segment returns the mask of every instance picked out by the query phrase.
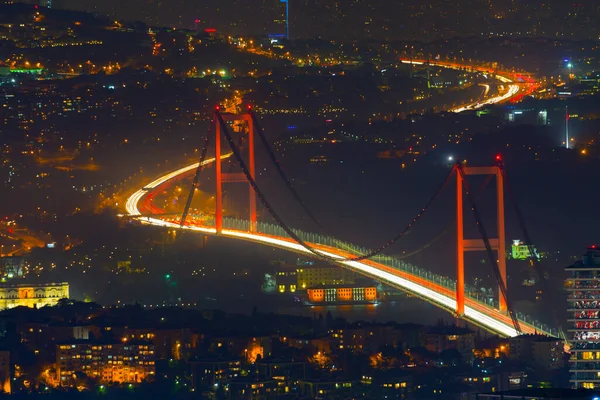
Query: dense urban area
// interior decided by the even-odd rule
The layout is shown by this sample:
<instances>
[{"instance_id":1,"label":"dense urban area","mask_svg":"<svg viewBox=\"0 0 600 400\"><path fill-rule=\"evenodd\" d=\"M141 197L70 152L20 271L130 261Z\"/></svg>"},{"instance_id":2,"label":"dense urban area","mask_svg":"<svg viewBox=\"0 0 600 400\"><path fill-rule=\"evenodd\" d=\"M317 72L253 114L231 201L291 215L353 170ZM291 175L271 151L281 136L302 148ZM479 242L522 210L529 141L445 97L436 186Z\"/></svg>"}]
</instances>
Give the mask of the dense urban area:
<instances>
[{"instance_id":1,"label":"dense urban area","mask_svg":"<svg viewBox=\"0 0 600 400\"><path fill-rule=\"evenodd\" d=\"M596 228L600 173L600 5L595 1L456 0L348 1L279 0L241 1L0 0L0 397L208 399L600 399L600 241Z\"/></svg>"}]
</instances>

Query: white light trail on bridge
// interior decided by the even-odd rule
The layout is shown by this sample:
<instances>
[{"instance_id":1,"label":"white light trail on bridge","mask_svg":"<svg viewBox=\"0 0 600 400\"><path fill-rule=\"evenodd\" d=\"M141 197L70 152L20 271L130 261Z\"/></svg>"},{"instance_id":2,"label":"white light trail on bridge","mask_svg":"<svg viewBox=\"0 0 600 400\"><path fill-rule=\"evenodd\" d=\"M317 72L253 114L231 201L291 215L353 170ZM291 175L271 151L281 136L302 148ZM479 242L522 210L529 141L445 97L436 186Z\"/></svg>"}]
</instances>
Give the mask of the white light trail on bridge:
<instances>
[{"instance_id":1,"label":"white light trail on bridge","mask_svg":"<svg viewBox=\"0 0 600 400\"><path fill-rule=\"evenodd\" d=\"M180 175L195 169L201 164L199 162L184 167L162 176L158 178L134 193L128 199L125 206L127 213L131 216L142 216L138 208L138 204L145 194L147 194L147 189L153 189L170 180ZM215 161L215 157L212 157L203 161L202 165L206 165ZM228 153L221 156L221 161L228 158L234 153Z\"/></svg>"},{"instance_id":2,"label":"white light trail on bridge","mask_svg":"<svg viewBox=\"0 0 600 400\"><path fill-rule=\"evenodd\" d=\"M358 261L341 261L340 263L351 269L373 276L383 281L387 281L426 298L451 310L456 309L456 299L444 295L424 286ZM305 248L297 243L258 234L224 229L222 235L242 239L286 249L298 253L313 254ZM513 327L497 320L471 307L465 306L465 316L486 326L498 333L505 336L514 336L518 335ZM133 194L127 202L128 212L134 216L138 216L140 222L151 225L179 229L181 225L156 218L140 216L136 205L147 192L142 190ZM187 172L198 167L197 163L166 175L156 180L146 187L156 187L180 174ZM217 229L197 226L184 226L183 229L212 235L216 234ZM337 254L326 251L317 250L320 254L336 259L345 258ZM205 162L213 162L214 158Z\"/></svg>"},{"instance_id":3,"label":"white light trail on bridge","mask_svg":"<svg viewBox=\"0 0 600 400\"><path fill-rule=\"evenodd\" d=\"M341 261L340 263L352 269L391 283L441 305L445 308L452 310L456 308L456 300L424 286L361 262L353 261ZM288 241L258 234L231 230L223 230L222 235L264 244L286 249L298 253L313 254L298 243ZM471 307L465 306L465 316L470 319L486 326L499 334L510 337L517 336L517 332L513 327L495 319ZM151 217L140 217L139 221L146 224L178 229L181 225ZM214 235L217 231L213 228L194 226L184 226L183 229ZM320 254L336 259L344 258L337 254L325 251L317 250Z\"/></svg>"}]
</instances>

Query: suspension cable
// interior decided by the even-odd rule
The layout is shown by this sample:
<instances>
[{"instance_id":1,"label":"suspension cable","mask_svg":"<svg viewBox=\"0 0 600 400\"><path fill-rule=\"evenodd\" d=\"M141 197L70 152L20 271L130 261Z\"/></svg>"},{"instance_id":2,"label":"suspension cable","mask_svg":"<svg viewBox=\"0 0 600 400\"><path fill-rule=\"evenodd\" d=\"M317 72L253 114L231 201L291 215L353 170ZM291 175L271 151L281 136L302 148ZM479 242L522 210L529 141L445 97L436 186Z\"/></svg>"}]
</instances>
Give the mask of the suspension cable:
<instances>
[{"instance_id":1,"label":"suspension cable","mask_svg":"<svg viewBox=\"0 0 600 400\"><path fill-rule=\"evenodd\" d=\"M410 257L423 251L430 247L445 235L451 227L452 225L456 224L456 219L452 219L445 227L440 234L420 248L413 251L407 254L402 254L395 257L395 258L400 259L404 259ZM477 199L492 179L493 175L487 175L483 182L478 188L474 198Z\"/></svg>"},{"instance_id":2,"label":"suspension cable","mask_svg":"<svg viewBox=\"0 0 600 400\"><path fill-rule=\"evenodd\" d=\"M476 223L485 246L488 257L493 267L494 275L500 289L501 294L505 300L507 306L508 312L517 333L522 333L518 319L510 303L507 293L507 288L505 282L503 281L496 257L490 244L489 237L484 226L475 202L473 193L470 190L462 164L457 164L457 169L462 178L463 185L475 219ZM498 249L498 251L505 251L505 249Z\"/></svg>"},{"instance_id":3,"label":"suspension cable","mask_svg":"<svg viewBox=\"0 0 600 400\"><path fill-rule=\"evenodd\" d=\"M288 189L310 219L320 228L324 230L325 229L316 217L309 209L306 204L300 196L288 176L284 171L280 163L270 145L267 139L255 113L250 108L249 112L254 124L257 128L258 135L266 150L268 155L275 167L280 177L283 181Z\"/></svg>"},{"instance_id":4,"label":"suspension cable","mask_svg":"<svg viewBox=\"0 0 600 400\"><path fill-rule=\"evenodd\" d=\"M534 267L542 282L543 292L548 293L549 286L548 286L545 272L543 270L536 253L534 245L526 225L525 220L519 206L514 192L509 182L506 170L503 163L500 161L499 166L500 170L503 177L505 186L519 223L520 227L528 248L530 261L533 267ZM552 308L552 313L558 328L560 334L565 338L563 330L555 308Z\"/></svg>"},{"instance_id":5,"label":"suspension cable","mask_svg":"<svg viewBox=\"0 0 600 400\"><path fill-rule=\"evenodd\" d=\"M186 221L194 194L197 188L199 183L199 179L204 166L204 162L206 158L208 148L210 143L211 133L211 128L214 123L214 118L210 123L204 142L198 167L193 181L191 187L181 219L180 226L183 227ZM217 162L221 162L218 159Z\"/></svg>"},{"instance_id":6,"label":"suspension cable","mask_svg":"<svg viewBox=\"0 0 600 400\"><path fill-rule=\"evenodd\" d=\"M331 237L332 239L338 246L348 250L347 244L336 238L334 234L332 234L331 230L327 229L310 210L294 186L292 181L283 169L272 148L267 139L255 113L249 108L249 114L250 114L254 124L257 128L258 135L265 148L270 159L282 180L298 204L301 206L305 213L314 224L319 227L324 234Z\"/></svg>"},{"instance_id":7,"label":"suspension cable","mask_svg":"<svg viewBox=\"0 0 600 400\"><path fill-rule=\"evenodd\" d=\"M419 220L434 201L447 185L454 172L454 167L449 173L443 183L429 200L426 205L408 225L408 226L388 242L365 255L348 258L336 258L325 256L318 251L307 244L285 224L281 218L270 205L250 173L239 151L235 145L232 138L222 117L217 110L216 115L223 128L223 132L241 168L247 179L262 203L273 218L290 237L307 250L316 255L334 262L353 261L361 261L372 257L380 253L393 244L408 232L413 226Z\"/></svg>"},{"instance_id":8,"label":"suspension cable","mask_svg":"<svg viewBox=\"0 0 600 400\"><path fill-rule=\"evenodd\" d=\"M268 202L262 192L259 188L256 182L251 175L249 170L231 136L225 122L220 114L217 110L215 114L221 125L223 133L232 151L249 183L264 206L272 217L283 230L294 240L303 247L320 258L332 259L309 246L291 229L285 224L281 218L275 211ZM344 260L335 259L336 263Z\"/></svg>"}]
</instances>

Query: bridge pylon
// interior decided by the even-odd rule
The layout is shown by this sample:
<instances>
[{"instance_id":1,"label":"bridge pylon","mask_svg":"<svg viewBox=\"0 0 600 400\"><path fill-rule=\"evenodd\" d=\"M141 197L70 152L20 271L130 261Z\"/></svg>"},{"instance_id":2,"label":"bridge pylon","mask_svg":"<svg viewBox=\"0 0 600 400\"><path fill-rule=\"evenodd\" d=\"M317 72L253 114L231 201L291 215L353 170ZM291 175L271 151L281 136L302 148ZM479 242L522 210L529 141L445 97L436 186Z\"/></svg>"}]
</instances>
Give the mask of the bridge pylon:
<instances>
[{"instance_id":1,"label":"bridge pylon","mask_svg":"<svg viewBox=\"0 0 600 400\"><path fill-rule=\"evenodd\" d=\"M248 185L249 193L249 217L250 225L249 229L252 233L257 231L256 195L246 176L242 173L226 173L222 172L222 162L221 158L222 152L221 146L222 128L218 118L215 118L215 156L216 186L215 199L216 203L215 214L215 227L218 234L222 233L223 225L223 194L222 189L224 183L243 183ZM225 122L233 125L248 135L248 168L251 176L255 180L255 159L254 136L254 123L251 114L249 112L241 114L236 114L220 113L221 117ZM216 113L220 112L217 108Z\"/></svg>"},{"instance_id":2,"label":"bridge pylon","mask_svg":"<svg viewBox=\"0 0 600 400\"><path fill-rule=\"evenodd\" d=\"M464 239L463 195L464 185L462 175L457 171L457 253L457 275L456 298L456 312L459 317L464 315L465 307L464 253L470 251L485 251L486 249L483 239ZM500 166L479 167L473 167L461 166L465 176L472 175L491 175L496 177L497 213L497 237L489 239L490 246L497 252L498 267L505 288L507 284L506 269L506 252L505 225L504 198L504 181L502 171ZM499 287L499 310L502 312L507 312L507 301Z\"/></svg>"}]
</instances>

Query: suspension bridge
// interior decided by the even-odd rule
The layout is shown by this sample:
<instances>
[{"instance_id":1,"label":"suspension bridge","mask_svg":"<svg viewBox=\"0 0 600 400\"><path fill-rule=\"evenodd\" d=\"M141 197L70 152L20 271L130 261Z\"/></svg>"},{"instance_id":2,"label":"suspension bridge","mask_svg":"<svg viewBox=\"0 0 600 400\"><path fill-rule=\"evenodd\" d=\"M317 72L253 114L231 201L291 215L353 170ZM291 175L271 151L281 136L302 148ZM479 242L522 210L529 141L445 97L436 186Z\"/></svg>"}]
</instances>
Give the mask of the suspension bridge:
<instances>
[{"instance_id":1,"label":"suspension bridge","mask_svg":"<svg viewBox=\"0 0 600 400\"><path fill-rule=\"evenodd\" d=\"M455 315L459 318L488 331L506 337L537 333L560 337L559 327L549 327L513 309L507 289L504 220L504 189L506 185L506 176L500 158L493 167L469 167L459 164L454 166L440 187L404 229L389 241L372 250L341 241L331 235L306 232L289 227L265 197L256 180L255 167L254 138L256 134L265 146L269 157L285 184L306 214L322 231L326 231L304 202L284 171L265 137L257 117L250 108L244 114L222 114L217 107L211 127L205 138L200 161L161 176L128 197L125 208L130 217L144 224L196 232L256 243L316 258L353 271L422 299ZM454 180L456 185L457 241L456 279L446 278L396 258L384 255L383 251L401 239L420 219L438 196ZM466 285L464 277L464 253L470 251L483 251L487 253L498 287L498 300L492 301ZM497 229L491 238L484 226L468 180L469 175L487 175L487 180L496 177L497 207ZM153 205L152 199L165 187L175 181L191 175L195 172L186 204L181 216L168 213ZM194 215L189 213L194 193L198 187L202 170L209 164L215 165L215 215ZM228 218L223 216L223 184L247 184L249 195L249 219ZM463 212L465 199L474 216L481 237L476 239L464 239ZM230 131L234 124L241 127L247 146L246 157L240 145L235 143ZM222 161L232 158L243 172L222 172ZM257 199L275 223L257 221ZM207 152L214 138L215 156L208 159ZM527 240L529 235L522 224Z\"/></svg>"}]
</instances>

